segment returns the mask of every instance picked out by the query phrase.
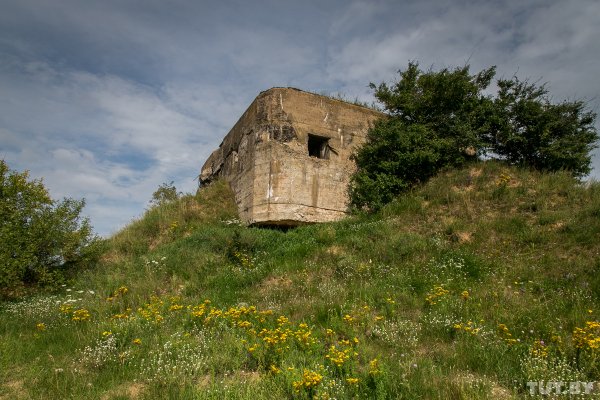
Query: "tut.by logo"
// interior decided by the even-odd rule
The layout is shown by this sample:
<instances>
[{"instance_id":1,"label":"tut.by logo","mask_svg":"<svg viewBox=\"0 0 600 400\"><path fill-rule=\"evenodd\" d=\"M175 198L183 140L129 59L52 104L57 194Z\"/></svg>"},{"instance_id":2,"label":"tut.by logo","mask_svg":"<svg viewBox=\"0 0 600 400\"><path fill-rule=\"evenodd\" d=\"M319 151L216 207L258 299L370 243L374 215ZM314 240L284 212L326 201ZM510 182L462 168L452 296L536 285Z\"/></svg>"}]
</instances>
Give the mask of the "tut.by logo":
<instances>
[{"instance_id":1,"label":"tut.by logo","mask_svg":"<svg viewBox=\"0 0 600 400\"><path fill-rule=\"evenodd\" d=\"M530 395L548 395L552 394L559 395L567 395L572 394L577 395L592 394L597 386L597 382L590 382L574 381L570 382L558 381L541 381L537 382L527 382L527 387L528 385Z\"/></svg>"}]
</instances>

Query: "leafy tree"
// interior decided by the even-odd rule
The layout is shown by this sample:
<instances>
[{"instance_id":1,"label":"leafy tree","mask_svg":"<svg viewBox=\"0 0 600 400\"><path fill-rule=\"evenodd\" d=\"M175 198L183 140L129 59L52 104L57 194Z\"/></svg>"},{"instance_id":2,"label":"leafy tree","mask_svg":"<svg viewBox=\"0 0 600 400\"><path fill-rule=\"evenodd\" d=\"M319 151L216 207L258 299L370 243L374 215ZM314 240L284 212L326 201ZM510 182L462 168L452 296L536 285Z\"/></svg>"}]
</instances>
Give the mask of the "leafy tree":
<instances>
[{"instance_id":1,"label":"leafy tree","mask_svg":"<svg viewBox=\"0 0 600 400\"><path fill-rule=\"evenodd\" d=\"M482 91L488 87L495 75L495 66L471 76L468 66L450 70L446 68L436 72L432 70L424 72L419 69L418 63L410 62L407 69L400 72L400 80L392 86L382 83L378 86L370 84L378 101L382 103L392 118L410 125L420 124L431 130L437 139L442 139L446 142L445 151L441 156L451 164L455 161L462 162L467 154L464 150L470 147L480 148L480 135L488 129L488 118L493 110L493 102L487 97L482 95Z\"/></svg>"},{"instance_id":2,"label":"leafy tree","mask_svg":"<svg viewBox=\"0 0 600 400\"><path fill-rule=\"evenodd\" d=\"M55 285L63 282L68 272L89 264L99 258L100 242L93 232L88 220L80 216L85 200L65 199L61 201L52 200L41 180L30 180L27 171L21 173L10 170L4 159L0 162L0 295L12 295L26 284Z\"/></svg>"},{"instance_id":3,"label":"leafy tree","mask_svg":"<svg viewBox=\"0 0 600 400\"><path fill-rule=\"evenodd\" d=\"M510 80L498 80L499 93L494 103L496 114L495 127L488 139L491 150L512 164L522 165L545 171L569 170L576 176L582 176L590 173L591 151L595 148L598 136L594 127L595 113L586 110L584 101L563 102L558 104L552 104L549 99L547 89L543 86L538 87L515 77Z\"/></svg>"},{"instance_id":4,"label":"leafy tree","mask_svg":"<svg viewBox=\"0 0 600 400\"><path fill-rule=\"evenodd\" d=\"M174 185L174 181L168 182L170 183L165 182L161 184L153 194L151 199L150 204L154 206L158 206L175 201L180 197L181 193L179 193Z\"/></svg>"},{"instance_id":5,"label":"leafy tree","mask_svg":"<svg viewBox=\"0 0 600 400\"><path fill-rule=\"evenodd\" d=\"M494 157L503 159L510 163L546 171L569 170L575 177L589 173L591 161L590 152L595 148L598 136L594 126L596 115L586 110L586 104L580 101L551 104L544 86L538 87L515 77L510 80L501 79L496 82L499 90L496 96L483 94L495 76L495 66L472 75L468 66L452 69L422 71L416 62L410 62L407 69L399 72L399 80L392 84L370 85L376 98L388 113L388 117L377 122L369 131L366 143L353 155L358 168L351 180L349 191L351 208L375 210L418 183L424 182L443 168L459 166L478 157Z\"/></svg>"},{"instance_id":6,"label":"leafy tree","mask_svg":"<svg viewBox=\"0 0 600 400\"><path fill-rule=\"evenodd\" d=\"M417 63L411 62L406 71L400 71L400 80L391 86L383 82L378 86L371 84L377 99L389 113L389 117L378 121L369 131L366 142L354 156L359 171L351 179L350 192L351 205L355 208L377 209L417 183L425 181L446 166L458 166L469 160L475 159L483 144L480 139L483 133L489 129L487 116L493 113L493 103L491 99L482 95L482 91L489 86L495 70L491 68L474 75L469 74L469 67L422 72Z\"/></svg>"}]
</instances>

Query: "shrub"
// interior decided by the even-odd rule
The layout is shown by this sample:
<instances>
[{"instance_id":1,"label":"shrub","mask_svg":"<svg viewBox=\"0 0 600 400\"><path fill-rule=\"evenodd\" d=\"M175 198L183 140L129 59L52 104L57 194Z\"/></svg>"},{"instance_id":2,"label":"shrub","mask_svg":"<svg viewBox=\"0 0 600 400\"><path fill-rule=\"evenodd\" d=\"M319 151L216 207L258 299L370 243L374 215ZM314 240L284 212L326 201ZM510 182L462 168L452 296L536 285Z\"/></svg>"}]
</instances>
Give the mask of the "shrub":
<instances>
[{"instance_id":1,"label":"shrub","mask_svg":"<svg viewBox=\"0 0 600 400\"><path fill-rule=\"evenodd\" d=\"M541 171L550 171L567 170L577 177L589 174L591 161L590 153L595 148L598 136L594 126L596 116L593 112L587 111L584 101L563 102L558 104L552 104L548 97L548 93L544 86L538 87L515 77L510 80L498 80L499 93L494 102L497 126L491 130L492 134L489 138L491 151L505 159L512 164L528 166Z\"/></svg>"},{"instance_id":2,"label":"shrub","mask_svg":"<svg viewBox=\"0 0 600 400\"><path fill-rule=\"evenodd\" d=\"M475 157L483 145L480 140L482 133L488 129L488 120L484 117L492 112L492 101L480 93L489 85L494 73L494 67L471 76L468 67L447 70L422 72L416 63L410 63L407 70L400 72L400 80L392 86L383 83L378 86L371 84L376 97L390 114L388 118L379 121L369 131L366 142L354 156L358 169L352 178L349 191L352 208L376 210L416 184L427 180L445 166L458 166Z\"/></svg>"},{"instance_id":3,"label":"shrub","mask_svg":"<svg viewBox=\"0 0 600 400\"><path fill-rule=\"evenodd\" d=\"M459 166L478 157L502 159L509 163L545 171L568 170L574 177L580 177L590 172L591 152L596 146L598 135L594 126L596 115L587 109L583 101L551 103L544 86L539 87L517 78L497 80L498 94L494 96L484 94L495 74L494 66L471 76L468 65L460 68L422 71L417 63L411 62L405 71L400 71L400 79L394 84L370 85L377 99L388 113L388 117L379 121L369 130L366 143L353 155L358 168L351 179L349 190L350 204L353 209L377 210L401 193L428 179L444 168Z\"/></svg>"},{"instance_id":4,"label":"shrub","mask_svg":"<svg viewBox=\"0 0 600 400\"><path fill-rule=\"evenodd\" d=\"M155 192L153 192L152 198L150 201L151 206L160 206L164 204L171 203L179 199L182 193L178 192L174 185L174 181L168 182L170 183L165 182L160 185Z\"/></svg>"},{"instance_id":5,"label":"shrub","mask_svg":"<svg viewBox=\"0 0 600 400\"><path fill-rule=\"evenodd\" d=\"M88 220L80 216L85 200L75 200L68 198L58 201L52 200L41 180L30 180L27 171L21 173L10 170L4 160L0 160L0 288L0 295L13 295L26 284L45 286L57 285L65 279L67 273L90 263L98 258L100 250L100 242L93 232Z\"/></svg>"}]
</instances>

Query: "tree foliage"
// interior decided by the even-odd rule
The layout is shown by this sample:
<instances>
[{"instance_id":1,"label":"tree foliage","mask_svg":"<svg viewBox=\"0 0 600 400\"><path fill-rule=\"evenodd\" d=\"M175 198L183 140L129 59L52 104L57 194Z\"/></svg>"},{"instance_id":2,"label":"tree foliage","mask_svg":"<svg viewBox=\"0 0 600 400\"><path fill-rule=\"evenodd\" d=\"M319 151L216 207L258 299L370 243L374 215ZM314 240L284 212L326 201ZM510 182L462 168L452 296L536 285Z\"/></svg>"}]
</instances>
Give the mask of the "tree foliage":
<instances>
[{"instance_id":1,"label":"tree foliage","mask_svg":"<svg viewBox=\"0 0 600 400\"><path fill-rule=\"evenodd\" d=\"M591 157L598 136L594 127L595 114L586 110L586 103L579 101L551 104L546 89L515 78L497 80L498 92L496 96L486 93L495 76L495 66L471 75L468 66L452 69L422 71L416 62L411 62L406 70L399 72L399 80L392 84L382 83L378 85L370 84L376 98L389 115L379 121L369 130L366 143L353 155L358 168L351 180L349 191L352 208L376 210L402 192L430 178L443 168L459 166L478 157L494 157L506 160L510 164L522 165L545 171L568 170L575 176L582 176L590 171Z\"/></svg>"},{"instance_id":2,"label":"tree foliage","mask_svg":"<svg viewBox=\"0 0 600 400\"><path fill-rule=\"evenodd\" d=\"M169 203L175 201L180 197L181 193L177 191L173 181L162 183L153 194L150 203L153 206L158 206Z\"/></svg>"},{"instance_id":3,"label":"tree foliage","mask_svg":"<svg viewBox=\"0 0 600 400\"><path fill-rule=\"evenodd\" d=\"M552 104L545 86L539 87L516 78L509 80L498 80L499 93L495 101L496 123L487 140L492 151L505 159L512 164L528 166L538 170L546 171L569 170L576 178L589 174L591 161L590 154L595 147L598 136L594 126L596 115L592 112L586 110L586 104L582 101L564 101L558 104Z\"/></svg>"},{"instance_id":4,"label":"tree foliage","mask_svg":"<svg viewBox=\"0 0 600 400\"><path fill-rule=\"evenodd\" d=\"M75 200L68 198L61 201L52 200L41 180L30 180L27 171L21 173L10 170L4 159L0 161L0 295L10 295L26 284L55 285L64 281L67 273L90 263L97 259L99 252L99 240L93 233L88 220L80 216L85 200Z\"/></svg>"}]
</instances>

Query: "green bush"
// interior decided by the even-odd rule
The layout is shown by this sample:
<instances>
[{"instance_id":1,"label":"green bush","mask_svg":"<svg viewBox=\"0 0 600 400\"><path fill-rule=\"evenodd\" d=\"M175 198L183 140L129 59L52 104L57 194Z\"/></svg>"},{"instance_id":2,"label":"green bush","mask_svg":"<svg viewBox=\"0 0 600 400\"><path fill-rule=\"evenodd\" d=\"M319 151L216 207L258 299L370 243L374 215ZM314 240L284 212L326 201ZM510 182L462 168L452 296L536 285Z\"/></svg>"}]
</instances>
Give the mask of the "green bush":
<instances>
[{"instance_id":1,"label":"green bush","mask_svg":"<svg viewBox=\"0 0 600 400\"><path fill-rule=\"evenodd\" d=\"M510 80L498 79L499 93L494 103L497 123L488 139L492 151L506 159L509 163L531 167L543 171L567 170L577 177L589 174L591 161L590 154L595 147L598 136L594 126L596 116L593 112L587 111L584 101L563 102L558 104L552 104L544 86L538 87L515 77Z\"/></svg>"},{"instance_id":2,"label":"green bush","mask_svg":"<svg viewBox=\"0 0 600 400\"><path fill-rule=\"evenodd\" d=\"M96 260L99 256L100 242L93 232L88 220L80 216L85 200L75 200L68 198L58 201L51 199L41 180L30 180L27 171L21 173L10 170L5 161L0 159L0 295L5 296L19 294L19 289L27 285L53 286L63 282L68 272L75 270Z\"/></svg>"},{"instance_id":3,"label":"green bush","mask_svg":"<svg viewBox=\"0 0 600 400\"><path fill-rule=\"evenodd\" d=\"M539 87L514 77L510 80L500 79L497 83L499 90L497 96L484 94L495 74L495 66L471 76L468 66L452 69L422 71L417 63L411 62L405 71L400 71L400 79L394 84L371 84L376 98L388 113L388 117L379 121L369 130L366 142L354 156L358 169L351 179L349 190L351 209L377 210L401 193L420 183L424 182L445 168L459 166L478 157L503 159L508 163L546 171L567 170L577 178L590 172L591 152L596 146L598 136L594 126L596 115L586 109L586 104L580 101L551 104L544 86Z\"/></svg>"},{"instance_id":4,"label":"green bush","mask_svg":"<svg viewBox=\"0 0 600 400\"><path fill-rule=\"evenodd\" d=\"M392 86L383 83L378 86L371 84L377 98L389 113L389 117L379 121L370 129L366 142L354 156L358 169L352 179L349 191L352 207L360 209L378 209L398 195L416 184L426 181L445 166L458 166L469 160L475 159L483 147L481 140L482 133L488 130L488 114L492 113L493 103L481 93L490 83L494 75L494 67L471 76L468 67L447 70L422 72L416 63L410 63L407 70L400 72L400 80Z\"/></svg>"},{"instance_id":5,"label":"green bush","mask_svg":"<svg viewBox=\"0 0 600 400\"><path fill-rule=\"evenodd\" d=\"M165 204L171 203L179 199L182 194L178 191L174 185L174 181L162 183L153 194L150 203L153 206L159 206Z\"/></svg>"}]
</instances>

